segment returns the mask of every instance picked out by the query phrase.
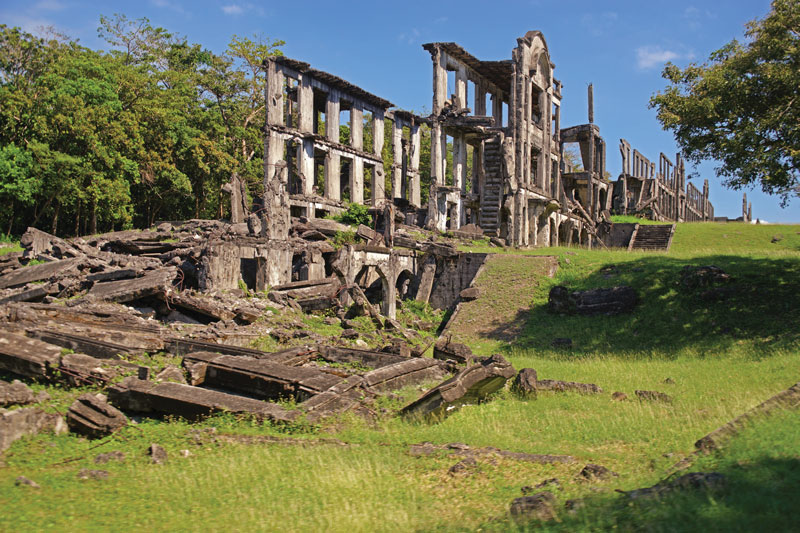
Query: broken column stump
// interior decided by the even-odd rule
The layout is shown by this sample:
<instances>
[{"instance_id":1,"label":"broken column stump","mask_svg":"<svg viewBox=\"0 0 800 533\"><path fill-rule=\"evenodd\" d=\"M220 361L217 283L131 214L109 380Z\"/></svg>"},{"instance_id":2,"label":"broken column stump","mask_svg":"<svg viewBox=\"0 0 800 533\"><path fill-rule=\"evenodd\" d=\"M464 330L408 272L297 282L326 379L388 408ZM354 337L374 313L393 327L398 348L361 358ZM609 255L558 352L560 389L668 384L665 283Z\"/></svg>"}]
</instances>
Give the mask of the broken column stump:
<instances>
[{"instance_id":1,"label":"broken column stump","mask_svg":"<svg viewBox=\"0 0 800 533\"><path fill-rule=\"evenodd\" d=\"M108 404L104 396L86 393L78 397L68 410L66 418L67 424L73 432L92 438L102 438L127 425L127 417L119 410Z\"/></svg>"},{"instance_id":2,"label":"broken column stump","mask_svg":"<svg viewBox=\"0 0 800 533\"><path fill-rule=\"evenodd\" d=\"M414 358L385 366L362 375L366 385L378 391L396 390L409 385L415 385L426 381L442 379L447 373L442 364L436 360L424 358Z\"/></svg>"},{"instance_id":3,"label":"broken column stump","mask_svg":"<svg viewBox=\"0 0 800 533\"><path fill-rule=\"evenodd\" d=\"M482 402L491 394L502 388L508 379L512 378L515 374L513 366L500 355L495 354L478 364L468 367L423 395L418 399L401 410L400 414L409 417L419 417L431 420L440 420L454 410L466 404L472 404Z\"/></svg>"}]
</instances>

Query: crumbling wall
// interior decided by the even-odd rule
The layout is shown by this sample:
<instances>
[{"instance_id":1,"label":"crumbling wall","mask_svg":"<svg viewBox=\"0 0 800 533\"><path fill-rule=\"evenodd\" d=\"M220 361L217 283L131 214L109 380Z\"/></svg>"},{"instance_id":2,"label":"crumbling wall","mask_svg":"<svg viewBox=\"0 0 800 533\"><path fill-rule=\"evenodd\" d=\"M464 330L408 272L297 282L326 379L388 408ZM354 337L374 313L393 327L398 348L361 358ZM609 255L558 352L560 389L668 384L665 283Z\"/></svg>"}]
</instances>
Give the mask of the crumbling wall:
<instances>
[{"instance_id":1,"label":"crumbling wall","mask_svg":"<svg viewBox=\"0 0 800 533\"><path fill-rule=\"evenodd\" d=\"M465 253L452 257L437 257L436 264L436 272L430 297L429 302L435 309L449 309L455 306L459 298L459 294L470 285L486 261L489 254L481 253Z\"/></svg>"}]
</instances>

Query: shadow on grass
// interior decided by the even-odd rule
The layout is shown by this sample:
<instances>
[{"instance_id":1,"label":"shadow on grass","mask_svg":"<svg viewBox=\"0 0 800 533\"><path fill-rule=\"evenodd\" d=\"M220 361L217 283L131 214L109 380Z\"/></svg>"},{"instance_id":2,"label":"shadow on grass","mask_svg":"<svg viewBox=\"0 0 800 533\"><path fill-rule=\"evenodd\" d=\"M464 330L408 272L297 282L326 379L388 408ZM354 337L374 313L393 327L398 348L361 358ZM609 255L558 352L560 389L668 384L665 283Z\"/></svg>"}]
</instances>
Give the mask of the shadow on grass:
<instances>
[{"instance_id":1,"label":"shadow on grass","mask_svg":"<svg viewBox=\"0 0 800 533\"><path fill-rule=\"evenodd\" d=\"M559 513L563 521L559 524L546 524L545 530L568 531L599 530L650 531L797 531L800 524L796 515L797 503L800 499L800 458L776 458L763 456L746 464L730 463L715 471L724 475L726 479L725 485L717 490L689 489L673 492L654 500L631 501L627 496L587 499L584 512L574 516Z\"/></svg>"},{"instance_id":2,"label":"shadow on grass","mask_svg":"<svg viewBox=\"0 0 800 533\"><path fill-rule=\"evenodd\" d=\"M583 276L543 284L531 309L520 310L512 323L500 325L485 336L493 340L508 340L509 325L518 328L519 335L508 343L511 350L533 350L542 354L577 357L601 353L627 355L636 352L646 356L675 357L680 350L689 349L700 356L715 356L744 346L750 355L761 358L781 349L796 348L800 341L800 258L756 258L731 255L717 255L691 259L679 259L661 255L653 255L602 267ZM572 290L629 285L636 290L640 300L633 312L615 316L573 316L555 315L547 310L547 296L551 287L557 283L565 284ZM690 289L681 285L682 269L686 266L716 265L733 278L727 283ZM551 348L554 338L571 338L574 348L559 352Z\"/></svg>"}]
</instances>

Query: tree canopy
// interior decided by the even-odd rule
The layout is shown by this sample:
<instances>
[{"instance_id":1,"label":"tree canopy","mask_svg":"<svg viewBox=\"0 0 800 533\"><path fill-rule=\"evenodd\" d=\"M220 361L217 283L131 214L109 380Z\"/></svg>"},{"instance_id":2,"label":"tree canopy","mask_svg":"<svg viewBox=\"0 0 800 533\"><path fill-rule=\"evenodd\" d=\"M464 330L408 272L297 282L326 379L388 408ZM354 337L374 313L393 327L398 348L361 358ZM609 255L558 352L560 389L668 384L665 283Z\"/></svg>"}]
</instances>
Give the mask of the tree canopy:
<instances>
[{"instance_id":1,"label":"tree canopy","mask_svg":"<svg viewBox=\"0 0 800 533\"><path fill-rule=\"evenodd\" d=\"M650 99L650 106L656 109L658 119L665 129L672 131L685 157L695 163L705 160L717 160L716 172L726 186L736 189L751 186L760 186L764 192L781 196L784 205L800 191L800 3L795 0L774 0L770 11L765 18L748 22L745 44L734 40L711 54L708 61L701 65L691 64L683 70L668 62L662 75L670 84Z\"/></svg>"},{"instance_id":2,"label":"tree canopy","mask_svg":"<svg viewBox=\"0 0 800 533\"><path fill-rule=\"evenodd\" d=\"M102 17L98 35L109 43L110 51L94 51L52 31L43 38L0 24L0 162L0 223L4 232L21 233L27 225L39 225L64 236L150 225L156 220L223 216L227 207L219 188L235 172L247 180L252 192L260 193L262 173L263 79L260 63L269 55L279 54L283 42L261 37L247 38L233 36L227 51L218 55L162 28L152 26L146 18L131 20L124 16Z\"/></svg>"}]
</instances>

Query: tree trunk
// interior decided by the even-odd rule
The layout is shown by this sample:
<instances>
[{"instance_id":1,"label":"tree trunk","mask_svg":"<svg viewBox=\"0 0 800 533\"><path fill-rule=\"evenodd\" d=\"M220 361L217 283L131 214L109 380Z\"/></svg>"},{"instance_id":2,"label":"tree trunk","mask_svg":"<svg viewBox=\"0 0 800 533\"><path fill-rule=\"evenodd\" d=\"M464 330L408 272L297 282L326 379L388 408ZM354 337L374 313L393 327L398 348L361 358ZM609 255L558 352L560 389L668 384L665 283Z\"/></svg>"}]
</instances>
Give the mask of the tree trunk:
<instances>
[{"instance_id":1,"label":"tree trunk","mask_svg":"<svg viewBox=\"0 0 800 533\"><path fill-rule=\"evenodd\" d=\"M53 220L52 218L51 234L56 235L57 235L58 220L60 208L60 203L56 201L55 205L54 210Z\"/></svg>"},{"instance_id":2,"label":"tree trunk","mask_svg":"<svg viewBox=\"0 0 800 533\"><path fill-rule=\"evenodd\" d=\"M97 203L96 199L92 199L90 215L90 223L89 234L93 235L97 234Z\"/></svg>"}]
</instances>

